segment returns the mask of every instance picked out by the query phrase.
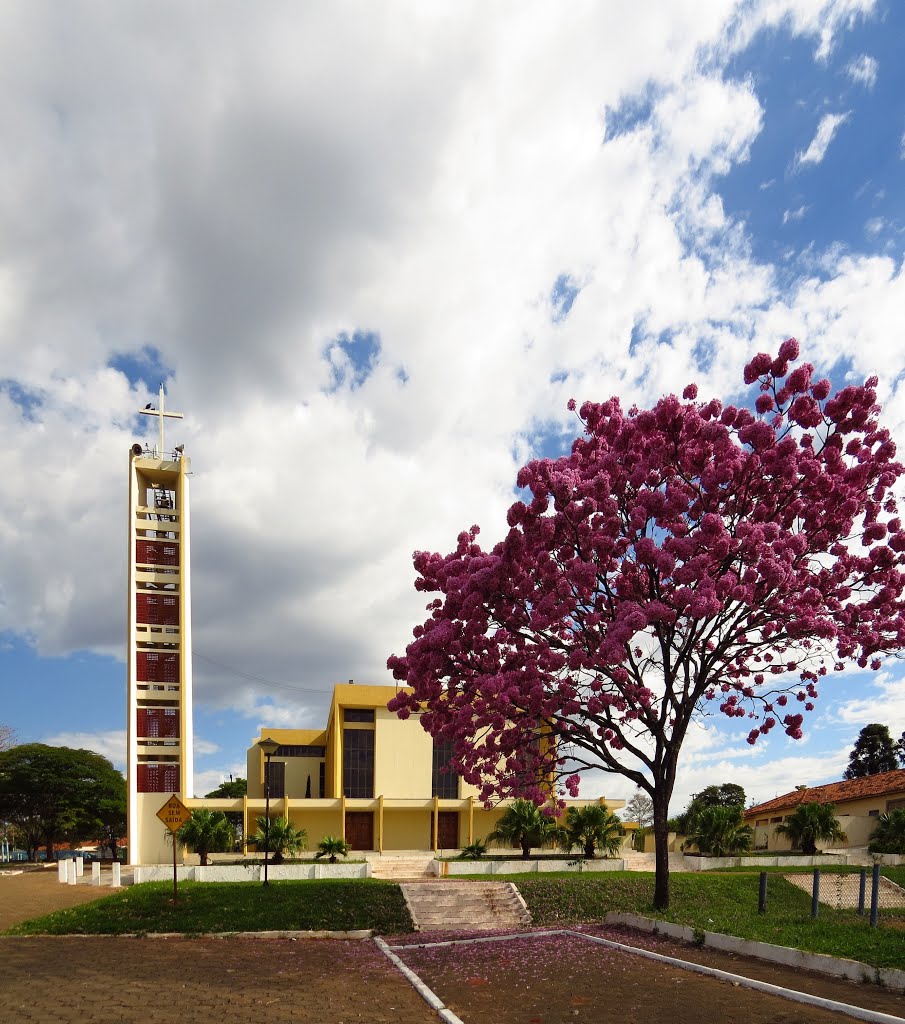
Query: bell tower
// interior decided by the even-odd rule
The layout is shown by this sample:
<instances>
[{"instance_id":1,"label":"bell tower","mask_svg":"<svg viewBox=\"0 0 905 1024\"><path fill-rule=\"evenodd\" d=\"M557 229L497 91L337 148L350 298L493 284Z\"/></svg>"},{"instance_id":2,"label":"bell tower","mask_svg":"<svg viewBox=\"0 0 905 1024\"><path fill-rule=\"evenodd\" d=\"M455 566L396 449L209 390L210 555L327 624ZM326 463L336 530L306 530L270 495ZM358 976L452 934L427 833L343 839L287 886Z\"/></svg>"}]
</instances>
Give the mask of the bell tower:
<instances>
[{"instance_id":1,"label":"bell tower","mask_svg":"<svg viewBox=\"0 0 905 1024\"><path fill-rule=\"evenodd\" d=\"M168 452L165 447L164 424L167 418L182 418L182 414L164 410L165 394L161 384L156 409L151 403L140 413L159 418L159 445L152 448L135 443L129 452L127 664L127 745L128 849L130 864L167 863L173 856L156 813L173 793L183 798L193 797L192 704L189 459L180 445Z\"/></svg>"}]
</instances>

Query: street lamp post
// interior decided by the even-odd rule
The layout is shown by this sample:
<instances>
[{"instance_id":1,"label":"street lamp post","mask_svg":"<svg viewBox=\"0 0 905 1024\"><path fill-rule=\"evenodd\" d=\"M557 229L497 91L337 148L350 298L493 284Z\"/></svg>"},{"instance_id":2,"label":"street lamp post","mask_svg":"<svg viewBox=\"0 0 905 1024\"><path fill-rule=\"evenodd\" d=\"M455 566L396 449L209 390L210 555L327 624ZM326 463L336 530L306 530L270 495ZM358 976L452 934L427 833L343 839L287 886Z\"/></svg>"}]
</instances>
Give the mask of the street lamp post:
<instances>
[{"instance_id":1,"label":"street lamp post","mask_svg":"<svg viewBox=\"0 0 905 1024\"><path fill-rule=\"evenodd\" d=\"M271 764L271 758L280 745L270 737L259 741L257 745L265 756L264 788L265 792L265 843L264 874L263 885L268 887L269 835L269 811Z\"/></svg>"}]
</instances>

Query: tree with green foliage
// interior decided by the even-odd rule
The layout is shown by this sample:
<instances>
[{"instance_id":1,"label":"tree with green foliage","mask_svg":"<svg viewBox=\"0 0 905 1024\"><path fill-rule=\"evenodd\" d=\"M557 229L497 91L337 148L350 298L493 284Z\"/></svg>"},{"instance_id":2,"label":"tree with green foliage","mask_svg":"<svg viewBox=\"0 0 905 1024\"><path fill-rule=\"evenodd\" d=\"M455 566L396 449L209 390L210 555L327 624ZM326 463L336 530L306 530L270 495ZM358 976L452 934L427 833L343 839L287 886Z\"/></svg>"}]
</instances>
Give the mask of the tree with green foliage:
<instances>
[{"instance_id":1,"label":"tree with green foliage","mask_svg":"<svg viewBox=\"0 0 905 1024\"><path fill-rule=\"evenodd\" d=\"M247 795L247 780L241 777L235 778L230 777L229 781L224 781L214 790L204 795L206 799L238 799ZM236 837L240 842L244 835L244 826L243 813L239 811L225 811L226 816L233 828Z\"/></svg>"},{"instance_id":2,"label":"tree with green foliage","mask_svg":"<svg viewBox=\"0 0 905 1024\"><path fill-rule=\"evenodd\" d=\"M224 798L235 799L243 797L247 794L247 779L239 777L235 779L231 778L227 781L222 782L216 789L206 794L205 798Z\"/></svg>"},{"instance_id":3,"label":"tree with green foliage","mask_svg":"<svg viewBox=\"0 0 905 1024\"><path fill-rule=\"evenodd\" d=\"M800 848L805 855L812 855L818 853L817 842L842 842L847 838L836 817L834 804L830 803L807 802L798 805L784 822L775 826L775 833L789 837L793 848Z\"/></svg>"},{"instance_id":4,"label":"tree with green foliage","mask_svg":"<svg viewBox=\"0 0 905 1024\"><path fill-rule=\"evenodd\" d=\"M881 853L905 855L905 808L897 808L880 816L876 827L870 838L868 849L870 853Z\"/></svg>"},{"instance_id":5,"label":"tree with green foliage","mask_svg":"<svg viewBox=\"0 0 905 1024\"><path fill-rule=\"evenodd\" d=\"M327 835L318 844L318 851L315 855L315 860L327 856L330 863L337 863L337 855L346 857L352 849L351 844L341 837Z\"/></svg>"},{"instance_id":6,"label":"tree with green foliage","mask_svg":"<svg viewBox=\"0 0 905 1024\"><path fill-rule=\"evenodd\" d=\"M863 727L849 756L849 764L844 773L844 779L857 779L898 769L898 759L896 745L889 732L888 726L876 722Z\"/></svg>"},{"instance_id":7,"label":"tree with green foliage","mask_svg":"<svg viewBox=\"0 0 905 1024\"><path fill-rule=\"evenodd\" d=\"M120 838L125 830L126 796L125 780L108 759L91 751L35 743L17 746L0 753L0 818L19 828L32 839L39 837L46 850L48 860L54 860L54 845L65 838L76 843L114 830ZM34 859L36 846L29 850L30 859Z\"/></svg>"},{"instance_id":8,"label":"tree with green foliage","mask_svg":"<svg viewBox=\"0 0 905 1024\"><path fill-rule=\"evenodd\" d=\"M494 830L488 834L486 841L504 846L520 847L522 859L529 859L531 848L558 843L561 836L561 827L554 817L546 813L532 801L517 797L501 816Z\"/></svg>"},{"instance_id":9,"label":"tree with green foliage","mask_svg":"<svg viewBox=\"0 0 905 1024\"><path fill-rule=\"evenodd\" d=\"M597 849L602 850L606 856L616 856L621 847L624 831L621 820L605 806L598 804L594 804L581 807L571 807L567 809L561 846L568 851L577 846L582 847L585 857L589 859L593 858Z\"/></svg>"},{"instance_id":10,"label":"tree with green foliage","mask_svg":"<svg viewBox=\"0 0 905 1024\"><path fill-rule=\"evenodd\" d=\"M695 822L697 818L705 809L713 807L735 807L743 811L746 800L746 795L742 786L732 783L725 783L718 785L714 784L707 787L700 792L692 794L691 800L685 810L676 819L671 819L675 831L686 836L695 828Z\"/></svg>"},{"instance_id":11,"label":"tree with green foliage","mask_svg":"<svg viewBox=\"0 0 905 1024\"><path fill-rule=\"evenodd\" d=\"M208 863L208 854L215 852L223 852L230 849L235 839L235 833L232 825L223 812L200 808L193 811L188 819L176 833L178 840L184 845L190 848L200 856L200 864L205 867Z\"/></svg>"},{"instance_id":12,"label":"tree with green foliage","mask_svg":"<svg viewBox=\"0 0 905 1024\"><path fill-rule=\"evenodd\" d=\"M690 829L682 846L683 851L688 848L696 847L701 854L719 857L735 855L750 850L753 836L751 827L742 822L742 809L736 805L722 805L716 804L702 808L691 820Z\"/></svg>"},{"instance_id":13,"label":"tree with green foliage","mask_svg":"<svg viewBox=\"0 0 905 1024\"><path fill-rule=\"evenodd\" d=\"M263 850L266 842L270 857L270 861L275 864L282 864L286 855L291 856L307 848L307 833L305 829L297 829L286 817L271 818L268 829L267 817L261 816L257 818L257 829L252 840L259 850Z\"/></svg>"}]
</instances>

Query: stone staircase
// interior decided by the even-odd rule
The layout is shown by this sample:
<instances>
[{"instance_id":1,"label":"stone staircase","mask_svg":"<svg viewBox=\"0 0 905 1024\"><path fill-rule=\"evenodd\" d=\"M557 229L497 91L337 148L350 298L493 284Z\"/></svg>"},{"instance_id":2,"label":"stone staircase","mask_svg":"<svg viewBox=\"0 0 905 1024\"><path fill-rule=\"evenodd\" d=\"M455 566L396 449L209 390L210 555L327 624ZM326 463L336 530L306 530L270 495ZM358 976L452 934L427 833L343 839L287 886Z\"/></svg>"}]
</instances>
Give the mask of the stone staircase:
<instances>
[{"instance_id":1,"label":"stone staircase","mask_svg":"<svg viewBox=\"0 0 905 1024\"><path fill-rule=\"evenodd\" d=\"M655 871L655 854L627 851L623 854L626 871L646 871L651 872ZM669 852L669 871L683 872L688 870L683 854L679 852Z\"/></svg>"},{"instance_id":2,"label":"stone staircase","mask_svg":"<svg viewBox=\"0 0 905 1024\"><path fill-rule=\"evenodd\" d=\"M531 924L531 918L513 883L502 882L457 882L440 880L429 883L404 883L400 885L417 930L482 930L518 928Z\"/></svg>"},{"instance_id":3,"label":"stone staircase","mask_svg":"<svg viewBox=\"0 0 905 1024\"><path fill-rule=\"evenodd\" d=\"M435 855L404 854L406 855L386 855L369 857L373 878L392 880L396 881L435 878L432 865Z\"/></svg>"}]
</instances>

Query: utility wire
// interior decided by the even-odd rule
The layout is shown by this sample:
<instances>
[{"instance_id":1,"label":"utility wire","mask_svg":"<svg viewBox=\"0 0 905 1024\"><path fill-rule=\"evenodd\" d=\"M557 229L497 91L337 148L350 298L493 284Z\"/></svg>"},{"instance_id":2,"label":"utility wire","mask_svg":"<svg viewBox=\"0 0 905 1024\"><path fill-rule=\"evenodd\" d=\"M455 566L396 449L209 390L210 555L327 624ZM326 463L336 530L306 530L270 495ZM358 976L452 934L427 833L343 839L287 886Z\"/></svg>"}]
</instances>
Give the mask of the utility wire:
<instances>
[{"instance_id":1,"label":"utility wire","mask_svg":"<svg viewBox=\"0 0 905 1024\"><path fill-rule=\"evenodd\" d=\"M221 669L248 680L263 683L267 685L296 692L323 694L327 694L332 691L326 689L295 686L278 682L255 675L244 672L210 658L194 650L191 655Z\"/></svg>"}]
</instances>

